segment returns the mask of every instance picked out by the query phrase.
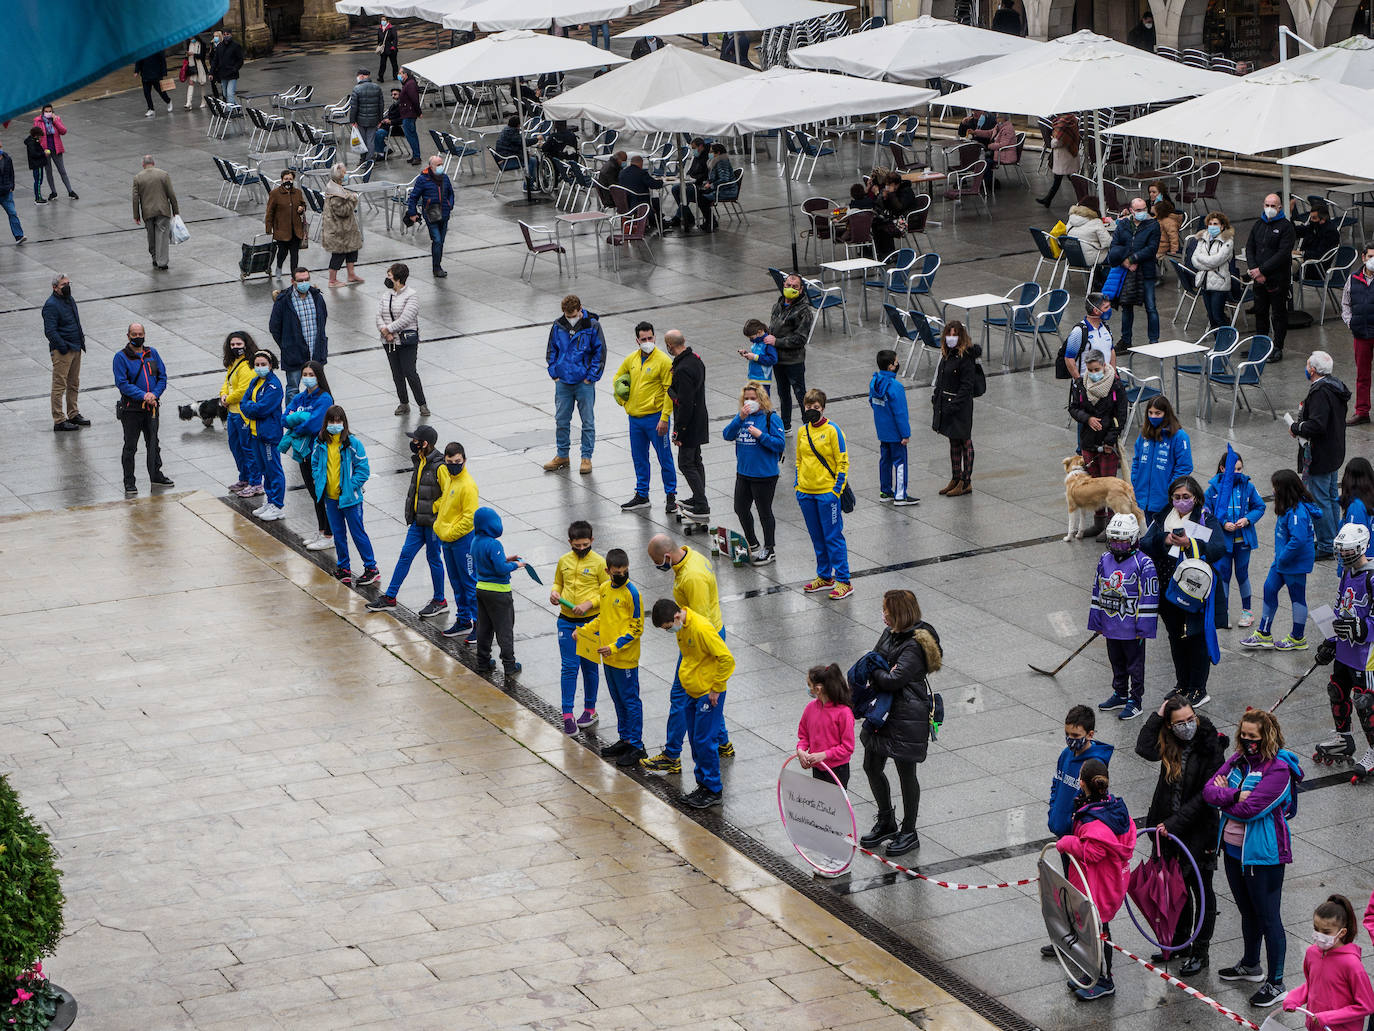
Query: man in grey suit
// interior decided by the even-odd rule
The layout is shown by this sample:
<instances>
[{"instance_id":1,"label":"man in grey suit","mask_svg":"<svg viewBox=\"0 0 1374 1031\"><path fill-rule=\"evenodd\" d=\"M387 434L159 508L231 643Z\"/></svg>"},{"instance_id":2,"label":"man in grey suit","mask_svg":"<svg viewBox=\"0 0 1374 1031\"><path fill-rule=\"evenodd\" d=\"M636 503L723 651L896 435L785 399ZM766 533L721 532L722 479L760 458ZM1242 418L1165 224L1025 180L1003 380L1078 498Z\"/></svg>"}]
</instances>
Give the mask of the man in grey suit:
<instances>
[{"instance_id":1,"label":"man in grey suit","mask_svg":"<svg viewBox=\"0 0 1374 1031\"><path fill-rule=\"evenodd\" d=\"M164 170L157 168L152 155L144 155L141 170L133 179L132 190L133 217L136 224L144 223L147 234L149 252L155 269L167 270L172 216L179 214L179 206L170 177Z\"/></svg>"}]
</instances>

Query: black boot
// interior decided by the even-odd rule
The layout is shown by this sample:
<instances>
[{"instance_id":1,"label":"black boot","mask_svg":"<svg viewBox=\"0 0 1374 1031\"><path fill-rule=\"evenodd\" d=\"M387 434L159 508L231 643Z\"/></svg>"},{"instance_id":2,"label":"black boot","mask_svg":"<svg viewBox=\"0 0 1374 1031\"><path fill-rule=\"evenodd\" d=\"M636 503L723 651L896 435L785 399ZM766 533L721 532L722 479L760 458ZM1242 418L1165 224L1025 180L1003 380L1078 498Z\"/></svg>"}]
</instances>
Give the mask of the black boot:
<instances>
[{"instance_id":1,"label":"black boot","mask_svg":"<svg viewBox=\"0 0 1374 1031\"><path fill-rule=\"evenodd\" d=\"M920 844L917 832L913 829L908 830L904 829L892 839L885 850L885 854L889 857L899 856L918 848Z\"/></svg>"},{"instance_id":2,"label":"black boot","mask_svg":"<svg viewBox=\"0 0 1374 1031\"><path fill-rule=\"evenodd\" d=\"M1194 944L1189 950L1188 955L1180 969L1180 977L1194 977L1209 965L1209 946L1205 944Z\"/></svg>"},{"instance_id":3,"label":"black boot","mask_svg":"<svg viewBox=\"0 0 1374 1031\"><path fill-rule=\"evenodd\" d=\"M870 832L860 839L861 846L868 849L873 849L890 839L898 836L898 827L895 817L895 809L879 810L877 819Z\"/></svg>"}]
</instances>

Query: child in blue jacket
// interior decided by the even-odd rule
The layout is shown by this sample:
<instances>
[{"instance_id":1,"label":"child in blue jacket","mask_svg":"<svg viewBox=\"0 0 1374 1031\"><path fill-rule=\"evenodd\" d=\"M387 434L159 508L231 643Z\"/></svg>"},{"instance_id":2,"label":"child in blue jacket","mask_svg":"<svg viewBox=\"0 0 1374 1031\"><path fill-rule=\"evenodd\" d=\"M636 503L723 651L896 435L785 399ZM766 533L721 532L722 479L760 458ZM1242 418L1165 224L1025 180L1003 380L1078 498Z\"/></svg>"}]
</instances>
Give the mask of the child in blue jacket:
<instances>
[{"instance_id":1,"label":"child in blue jacket","mask_svg":"<svg viewBox=\"0 0 1374 1031\"><path fill-rule=\"evenodd\" d=\"M1374 469L1368 459L1361 456L1352 458L1347 462L1340 480L1338 499L1343 515L1339 525L1356 524L1371 527L1371 538L1365 554L1374 558ZM1344 573L1343 564L1337 554L1337 576Z\"/></svg>"},{"instance_id":2,"label":"child in blue jacket","mask_svg":"<svg viewBox=\"0 0 1374 1031\"><path fill-rule=\"evenodd\" d=\"M880 501L902 506L917 505L920 499L908 494L908 462L907 445L911 436L905 387L896 378L899 366L895 349L882 349L876 355L877 370L870 381L868 397L880 446L879 473Z\"/></svg>"},{"instance_id":3,"label":"child in blue jacket","mask_svg":"<svg viewBox=\"0 0 1374 1031\"><path fill-rule=\"evenodd\" d=\"M334 575L346 585L370 586L378 582L381 576L370 541L363 524L363 488L370 475L370 466L361 440L350 433L346 412L341 406L331 405L324 414L323 423L312 446L311 463L315 497L325 508L332 530L331 541L336 551L337 564ZM355 579L352 572L348 541L350 533L364 563L363 573Z\"/></svg>"},{"instance_id":4,"label":"child in blue jacket","mask_svg":"<svg viewBox=\"0 0 1374 1031\"><path fill-rule=\"evenodd\" d=\"M1069 833L1072 827L1076 799L1079 793L1079 772L1083 764L1090 759L1096 759L1108 765L1114 750L1113 745L1095 740L1095 713L1087 705L1074 705L1067 714L1064 727L1066 746L1061 752L1052 781L1048 812L1048 828L1057 838Z\"/></svg>"},{"instance_id":5,"label":"child in blue jacket","mask_svg":"<svg viewBox=\"0 0 1374 1031\"><path fill-rule=\"evenodd\" d=\"M278 445L283 435L282 411L284 398L283 386L272 370L277 369L277 358L271 351L259 347L253 359L254 378L240 402L240 408L250 434L256 462L264 477L265 503L252 513L260 521L275 521L284 517L285 480Z\"/></svg>"},{"instance_id":6,"label":"child in blue jacket","mask_svg":"<svg viewBox=\"0 0 1374 1031\"><path fill-rule=\"evenodd\" d=\"M1258 631L1240 642L1245 648L1270 648L1281 651L1306 650L1305 627L1307 612L1305 581L1315 564L1315 525L1322 512L1297 473L1289 469L1281 469L1272 475L1276 521L1274 534L1275 555L1264 585L1263 610ZM1292 609L1292 633L1282 640L1274 641L1270 632L1276 614L1279 589L1284 586L1288 588Z\"/></svg>"},{"instance_id":7,"label":"child in blue jacket","mask_svg":"<svg viewBox=\"0 0 1374 1031\"><path fill-rule=\"evenodd\" d=\"M1238 623L1243 629L1252 626L1254 621L1251 611L1252 597L1249 574L1250 553L1258 546L1255 525L1266 512L1265 504L1249 477L1242 472L1244 460L1228 443L1226 454L1219 460L1216 474L1209 482L1204 497L1205 507L1212 512L1224 532L1225 555L1215 565L1218 580L1214 622L1217 629L1229 629L1229 585L1233 569L1242 610Z\"/></svg>"},{"instance_id":8,"label":"child in blue jacket","mask_svg":"<svg viewBox=\"0 0 1374 1031\"><path fill-rule=\"evenodd\" d=\"M739 355L747 360L747 379L760 383L771 398L771 385L773 378L773 369L777 362L778 357L773 337L769 334L767 325L760 320L751 318L743 325L743 333L750 342L749 349L738 349Z\"/></svg>"},{"instance_id":9,"label":"child in blue jacket","mask_svg":"<svg viewBox=\"0 0 1374 1031\"><path fill-rule=\"evenodd\" d=\"M493 636L498 644L505 674L510 677L520 672L522 665L515 661L513 646L514 608L509 575L513 570L524 567L525 562L515 555L507 557L500 539L503 529L499 514L492 508L484 506L478 508L474 516L474 540L470 552L476 584L477 614L476 651L479 670L495 669L495 663L491 656Z\"/></svg>"},{"instance_id":10,"label":"child in blue jacket","mask_svg":"<svg viewBox=\"0 0 1374 1031\"><path fill-rule=\"evenodd\" d=\"M1145 422L1136 441L1131 470L1131 481L1137 503L1146 512L1147 524L1151 524L1164 515L1171 506L1168 487L1178 479L1188 475L1194 470L1189 436L1182 428L1167 397L1162 395L1150 401L1145 413Z\"/></svg>"},{"instance_id":11,"label":"child in blue jacket","mask_svg":"<svg viewBox=\"0 0 1374 1031\"><path fill-rule=\"evenodd\" d=\"M323 364L312 360L302 368L301 390L286 403L283 423L285 431L279 450L283 454L289 453L299 466L305 486L314 503L318 534L305 542L308 551L323 551L334 547L333 532L326 508L313 477L312 452L323 427L326 413L333 404Z\"/></svg>"}]
</instances>

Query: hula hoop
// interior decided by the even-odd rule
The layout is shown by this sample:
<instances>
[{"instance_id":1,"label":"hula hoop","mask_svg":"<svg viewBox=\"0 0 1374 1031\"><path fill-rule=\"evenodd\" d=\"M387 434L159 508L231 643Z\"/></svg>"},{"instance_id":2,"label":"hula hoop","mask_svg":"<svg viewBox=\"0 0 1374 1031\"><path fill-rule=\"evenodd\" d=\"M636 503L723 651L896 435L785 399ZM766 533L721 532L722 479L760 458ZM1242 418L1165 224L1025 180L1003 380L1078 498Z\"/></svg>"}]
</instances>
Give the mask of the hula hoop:
<instances>
[{"instance_id":1,"label":"hula hoop","mask_svg":"<svg viewBox=\"0 0 1374 1031\"><path fill-rule=\"evenodd\" d=\"M1096 984L1099 976L1095 971L1086 982L1080 982L1074 971L1069 966L1058 944L1052 942L1055 956L1070 982L1082 989L1087 989ZM1101 917L1091 893L1086 875L1076 858L1066 853L1060 853L1078 872L1083 893L1097 915L1099 934L1101 927ZM1055 842L1049 842L1042 848L1038 861L1043 861L1046 852L1055 847Z\"/></svg>"},{"instance_id":2,"label":"hula hoop","mask_svg":"<svg viewBox=\"0 0 1374 1031\"><path fill-rule=\"evenodd\" d=\"M853 806L845 789L833 772L824 762L819 762L815 765L823 770L840 790L849 812L852 831L850 844L851 848L850 856L838 868L819 865L793 840L782 803L782 773L791 762L797 758L795 752L788 756L780 768L777 789L777 802L780 819L789 838L789 842L800 857L815 870L828 874L838 874L848 870L857 851L857 819Z\"/></svg>"},{"instance_id":3,"label":"hula hoop","mask_svg":"<svg viewBox=\"0 0 1374 1031\"><path fill-rule=\"evenodd\" d=\"M1197 880L1198 888L1198 912L1196 924L1190 937L1180 945L1165 945L1155 940L1141 923L1131 905L1129 891L1124 899L1127 912L1137 929L1150 944L1166 953L1178 953L1192 944L1200 934L1205 914L1205 902L1203 884L1199 867L1191 853L1178 837L1166 834L1189 861ZM1151 834L1158 833L1158 827L1142 828L1143 833Z\"/></svg>"}]
</instances>

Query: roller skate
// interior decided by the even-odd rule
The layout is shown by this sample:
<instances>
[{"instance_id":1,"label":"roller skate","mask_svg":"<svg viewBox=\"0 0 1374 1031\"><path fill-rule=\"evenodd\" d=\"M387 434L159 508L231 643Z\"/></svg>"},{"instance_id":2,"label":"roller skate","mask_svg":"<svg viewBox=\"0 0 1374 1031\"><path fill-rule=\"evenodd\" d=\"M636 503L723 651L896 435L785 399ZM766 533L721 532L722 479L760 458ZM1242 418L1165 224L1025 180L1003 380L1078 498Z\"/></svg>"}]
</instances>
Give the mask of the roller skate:
<instances>
[{"instance_id":1,"label":"roller skate","mask_svg":"<svg viewBox=\"0 0 1374 1031\"><path fill-rule=\"evenodd\" d=\"M1352 734L1336 731L1326 740L1317 744L1312 757L1318 763L1329 766L1351 763L1355 752L1355 744Z\"/></svg>"},{"instance_id":2,"label":"roller skate","mask_svg":"<svg viewBox=\"0 0 1374 1031\"><path fill-rule=\"evenodd\" d=\"M1351 784L1358 784L1374 775L1374 747L1370 747L1355 763L1354 772L1351 780Z\"/></svg>"}]
</instances>

